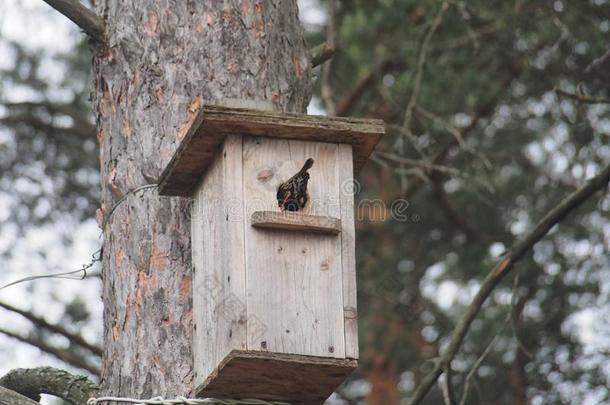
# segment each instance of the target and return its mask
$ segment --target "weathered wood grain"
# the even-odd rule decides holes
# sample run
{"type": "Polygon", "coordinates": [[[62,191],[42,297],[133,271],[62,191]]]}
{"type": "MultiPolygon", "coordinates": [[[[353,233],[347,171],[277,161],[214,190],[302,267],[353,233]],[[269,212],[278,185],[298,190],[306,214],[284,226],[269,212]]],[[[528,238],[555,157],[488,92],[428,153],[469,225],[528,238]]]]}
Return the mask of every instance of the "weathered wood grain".
{"type": "MultiPolygon", "coordinates": [[[[333,235],[290,232],[269,229],[261,230],[247,225],[245,231],[246,250],[248,325],[248,349],[284,353],[341,358],[345,357],[345,346],[342,293],[341,239],[333,235]]],[[[339,186],[337,176],[338,145],[333,143],[285,140],[262,137],[244,137],[243,155],[244,159],[244,216],[249,219],[255,211],[277,211],[276,191],[279,184],[286,180],[299,170],[307,158],[312,157],[316,161],[309,171],[310,175],[308,190],[311,198],[300,214],[340,218],[339,186]]]]}
{"type": "Polygon", "coordinates": [[[359,359],[358,334],[357,297],[355,251],[354,193],[357,186],[353,178],[352,159],[352,151],[349,145],[339,145],[338,154],[338,176],[340,187],[341,217],[343,226],[341,238],[343,305],[345,336],[345,349],[347,358],[359,359]]]}
{"type": "Polygon", "coordinates": [[[227,134],[240,134],[246,136],[256,136],[320,142],[345,143],[353,146],[354,172],[360,171],[385,131],[383,121],[374,119],[340,118],[291,113],[254,110],[205,105],[197,114],[172,159],[159,179],[159,193],[165,195],[190,196],[193,188],[210,164],[219,145],[227,134]]]}
{"type": "Polygon", "coordinates": [[[297,231],[315,233],[336,235],[341,232],[341,219],[325,216],[307,215],[296,212],[258,211],[257,211],[252,213],[250,222],[253,227],[293,231],[297,231]]]}
{"type": "Polygon", "coordinates": [[[286,401],[292,404],[313,405],[322,404],[336,388],[357,366],[356,360],[326,358],[276,353],[251,351],[233,351],[224,359],[205,382],[197,387],[195,391],[198,397],[233,398],[237,399],[254,398],[272,401],[286,401]]]}
{"type": "Polygon", "coordinates": [[[243,198],[242,175],[242,137],[233,135],[227,137],[211,168],[197,188],[191,217],[192,253],[194,272],[193,280],[194,356],[195,385],[201,383],[214,369],[223,358],[234,349],[246,349],[246,321],[247,317],[246,300],[244,244],[244,228],[241,213],[233,211],[234,206],[239,208],[243,198]]]}

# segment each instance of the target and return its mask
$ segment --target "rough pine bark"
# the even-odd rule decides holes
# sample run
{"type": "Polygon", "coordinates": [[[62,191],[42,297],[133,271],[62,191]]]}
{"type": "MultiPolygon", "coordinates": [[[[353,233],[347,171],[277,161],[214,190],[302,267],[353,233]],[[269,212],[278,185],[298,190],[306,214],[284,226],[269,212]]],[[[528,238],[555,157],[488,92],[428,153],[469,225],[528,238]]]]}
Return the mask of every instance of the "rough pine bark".
{"type": "MultiPolygon", "coordinates": [[[[102,202],[98,215],[99,223],[128,191],[155,182],[185,133],[185,124],[203,104],[226,98],[269,101],[279,110],[303,112],[310,96],[310,69],[295,0],[243,0],[187,1],[164,0],[128,1],[96,0],[96,11],[106,22],[108,44],[95,49],[92,80],[92,98],[101,150],[102,202]]],[[[190,231],[188,199],[159,197],[153,187],[129,195],[113,213],[104,229],[103,268],[104,332],[104,350],[101,385],[103,394],[144,398],[161,395],[167,397],[191,394],[193,374],[191,346],[192,328],[190,231]]]]}

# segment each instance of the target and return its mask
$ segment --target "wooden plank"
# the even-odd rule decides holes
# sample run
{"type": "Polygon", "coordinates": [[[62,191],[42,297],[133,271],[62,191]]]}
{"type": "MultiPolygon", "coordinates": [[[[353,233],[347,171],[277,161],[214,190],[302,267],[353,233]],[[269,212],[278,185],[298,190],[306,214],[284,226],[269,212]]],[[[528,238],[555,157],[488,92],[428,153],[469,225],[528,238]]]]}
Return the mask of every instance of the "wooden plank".
{"type": "Polygon", "coordinates": [[[341,219],[325,216],[307,215],[296,212],[256,211],[251,215],[251,225],[258,228],[285,230],[337,235],[341,232],[341,219]]]}
{"type": "Polygon", "coordinates": [[[255,398],[270,401],[286,401],[292,404],[307,405],[322,404],[353,370],[357,368],[356,360],[338,359],[253,351],[233,351],[221,362],[216,370],[200,385],[194,390],[198,397],[228,398],[239,399],[255,398]]]}
{"type": "Polygon", "coordinates": [[[353,175],[352,162],[352,151],[349,145],[339,145],[338,156],[338,176],[340,187],[341,215],[343,228],[341,236],[342,274],[342,281],[345,339],[346,358],[359,359],[358,334],[357,296],[356,277],[355,244],[354,201],[354,192],[357,188],[353,175]]]}
{"type": "Polygon", "coordinates": [[[193,196],[194,201],[191,213],[191,245],[193,276],[193,342],[194,372],[195,382],[199,382],[205,379],[217,361],[212,340],[213,330],[215,323],[211,316],[213,312],[208,309],[215,306],[218,299],[214,294],[210,294],[209,290],[215,287],[215,283],[210,282],[211,277],[214,281],[216,277],[213,272],[214,263],[218,262],[218,257],[204,247],[204,235],[217,235],[217,222],[213,221],[209,222],[205,220],[206,214],[217,210],[212,204],[211,196],[220,188],[219,169],[212,169],[206,175],[202,182],[197,188],[193,196]]]}
{"type": "Polygon", "coordinates": [[[193,344],[195,380],[197,384],[201,383],[214,369],[223,358],[234,349],[246,349],[246,300],[243,220],[239,212],[231,212],[231,201],[243,201],[242,172],[242,140],[240,136],[228,136],[225,141],[220,154],[198,188],[195,197],[195,206],[191,218],[192,240],[192,253],[194,272],[193,314],[195,327],[193,344]]]}
{"type": "Polygon", "coordinates": [[[159,194],[165,195],[190,196],[194,188],[212,161],[215,153],[227,134],[238,134],[248,136],[256,136],[295,140],[305,140],[317,142],[346,143],[353,147],[354,171],[360,171],[385,131],[383,121],[375,119],[342,118],[242,109],[208,105],[199,111],[159,180],[159,194]]]}
{"type": "MultiPolygon", "coordinates": [[[[342,294],[336,294],[342,289],[341,239],[333,235],[288,232],[268,229],[264,231],[248,226],[245,231],[246,249],[248,324],[248,349],[316,356],[344,358],[345,354],[345,345],[342,294]]],[[[316,161],[309,171],[310,175],[308,190],[311,199],[300,214],[340,217],[339,187],[336,174],[338,144],[281,140],[269,138],[245,137],[244,142],[244,211],[247,219],[256,211],[277,211],[276,191],[279,184],[286,180],[299,170],[307,158],[311,157],[316,161]]]]}

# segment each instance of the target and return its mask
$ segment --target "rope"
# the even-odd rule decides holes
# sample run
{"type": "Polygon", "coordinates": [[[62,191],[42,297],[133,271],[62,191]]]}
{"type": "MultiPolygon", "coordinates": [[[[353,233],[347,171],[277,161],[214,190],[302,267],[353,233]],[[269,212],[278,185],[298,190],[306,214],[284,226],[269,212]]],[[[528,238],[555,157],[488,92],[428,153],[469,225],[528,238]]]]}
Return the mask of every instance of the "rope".
{"type": "Polygon", "coordinates": [[[285,402],[259,400],[257,399],[244,399],[240,400],[207,398],[203,399],[192,399],[180,396],[174,399],[165,399],[161,397],[155,397],[147,400],[119,397],[111,397],[89,398],[86,405],[96,405],[105,402],[124,402],[139,405],[175,405],[179,404],[194,405],[207,404],[230,405],[290,405],[285,402]]]}

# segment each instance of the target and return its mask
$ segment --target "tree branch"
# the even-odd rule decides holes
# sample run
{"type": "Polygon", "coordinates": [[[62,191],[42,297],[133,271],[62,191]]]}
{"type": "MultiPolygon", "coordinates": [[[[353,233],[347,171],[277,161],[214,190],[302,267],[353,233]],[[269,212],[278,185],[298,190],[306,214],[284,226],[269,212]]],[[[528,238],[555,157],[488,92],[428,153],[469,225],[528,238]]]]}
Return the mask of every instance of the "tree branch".
{"type": "Polygon", "coordinates": [[[515,276],[513,283],[510,308],[501,327],[496,332],[482,353],[475,362],[468,373],[464,382],[464,386],[461,399],[459,405],[466,405],[466,401],[469,393],[471,381],[474,381],[475,375],[477,371],[491,350],[496,341],[508,324],[513,316],[513,312],[515,308],[515,302],[519,285],[520,275],[520,271],[518,271],[515,276]]]}
{"type": "Polygon", "coordinates": [[[441,355],[434,368],[422,381],[416,389],[409,404],[419,404],[438,379],[445,369],[450,367],[451,362],[460,348],[471,325],[487,298],[504,277],[509,273],[517,262],[539,241],[548,233],[551,228],[557,224],[595,193],[607,186],[610,181],[610,163],[599,174],[592,178],[583,186],[563,200],[544,217],[527,236],[515,244],[507,252],[505,256],[492,270],[487,276],[466,312],[459,321],[452,333],[450,343],[441,355]]]}
{"type": "Polygon", "coordinates": [[[470,241],[481,240],[482,238],[478,231],[462,216],[460,211],[454,207],[443,187],[438,181],[434,181],[433,184],[435,195],[441,208],[449,220],[455,224],[466,236],[470,241]]]}
{"type": "Polygon", "coordinates": [[[45,328],[54,333],[60,334],[65,337],[71,342],[85,348],[100,357],[102,356],[102,351],[100,347],[86,341],[81,335],[70,332],[61,326],[50,323],[43,318],[35,315],[28,311],[17,308],[9,304],[0,301],[0,307],[12,312],[19,314],[30,321],[38,327],[45,328]]]}
{"type": "Polygon", "coordinates": [[[500,25],[493,24],[471,32],[466,35],[435,44],[430,46],[430,52],[441,52],[452,51],[468,45],[472,43],[478,42],[479,39],[494,33],[501,31],[506,28],[500,25]]]}
{"type": "Polygon", "coordinates": [[[385,159],[407,166],[420,168],[424,170],[426,175],[436,172],[453,175],[459,175],[462,173],[460,171],[454,168],[446,166],[440,165],[435,164],[427,160],[423,159],[412,159],[400,156],[388,152],[376,151],[375,154],[385,159]]]}
{"type": "MultiPolygon", "coordinates": [[[[470,122],[464,127],[460,129],[461,138],[464,139],[474,130],[482,119],[492,114],[502,95],[508,89],[515,79],[521,75],[522,71],[522,67],[518,66],[510,70],[511,74],[503,81],[498,90],[490,99],[489,101],[483,104],[472,113],[470,117],[470,122]]],[[[438,165],[442,164],[445,160],[452,148],[458,145],[457,141],[454,136],[451,140],[449,140],[431,160],[433,164],[438,165]]],[[[418,191],[425,182],[415,177],[406,191],[396,198],[401,198],[409,200],[418,191]]],[[[432,180],[436,180],[439,173],[432,173],[432,180]]]]}
{"type": "Polygon", "coordinates": [[[331,59],[334,55],[336,50],[334,43],[325,42],[317,46],[316,46],[310,50],[311,67],[314,68],[322,64],[331,59]]]}
{"type": "Polygon", "coordinates": [[[441,117],[427,110],[420,106],[414,106],[414,112],[426,118],[436,122],[440,123],[443,128],[453,136],[458,144],[462,147],[464,147],[464,140],[461,133],[459,129],[455,127],[441,117]]]}
{"type": "Polygon", "coordinates": [[[339,102],[337,104],[337,116],[349,116],[357,102],[367,89],[378,81],[376,80],[392,70],[398,69],[406,65],[397,59],[386,59],[372,68],[371,69],[368,74],[363,77],[353,86],[351,91],[339,102]]]}
{"type": "MultiPolygon", "coordinates": [[[[411,124],[413,112],[421,87],[424,69],[427,59],[429,47],[431,40],[441,23],[444,15],[449,7],[449,1],[443,1],[440,5],[439,9],[431,24],[430,28],[424,37],[419,48],[413,79],[412,92],[406,108],[402,125],[402,134],[411,144],[414,150],[419,154],[422,159],[426,160],[424,151],[418,146],[418,140],[411,131],[411,124]]],[[[402,173],[400,177],[401,183],[400,191],[404,191],[407,187],[407,173],[402,173]]],[[[400,142],[400,152],[404,154],[404,144],[400,142]]]]}
{"type": "Polygon", "coordinates": [[[445,378],[440,381],[441,390],[442,392],[445,405],[456,405],[451,379],[452,370],[449,368],[445,370],[445,378]]]}
{"type": "Polygon", "coordinates": [[[593,69],[604,62],[604,61],[610,57],[610,50],[609,48],[606,52],[599,57],[593,60],[585,69],[585,73],[588,73],[593,69]]]}
{"type": "Polygon", "coordinates": [[[34,401],[14,391],[0,386],[0,405],[40,405],[39,402],[34,401]]]}
{"type": "Polygon", "coordinates": [[[1,328],[0,329],[0,333],[17,340],[32,345],[42,351],[52,355],[72,366],[88,371],[94,375],[100,376],[100,371],[96,366],[92,365],[80,356],[73,353],[50,345],[39,339],[27,336],[23,336],[11,331],[1,328]]]}
{"type": "Polygon", "coordinates": [[[449,6],[448,2],[444,1],[441,5],[432,23],[432,25],[423,40],[419,51],[415,73],[412,93],[407,106],[404,117],[404,121],[402,126],[405,132],[409,135],[411,134],[410,125],[411,127],[411,119],[414,107],[415,107],[421,86],[422,79],[428,53],[429,44],[433,36],[440,25],[444,14],[447,10],[449,6]]]}
{"type": "Polygon", "coordinates": [[[104,27],[104,21],[95,13],[81,4],[78,0],[43,0],[48,4],[73,22],[92,38],[101,43],[105,42],[104,27]]]}
{"type": "Polygon", "coordinates": [[[74,375],[64,370],[48,367],[39,367],[28,369],[22,368],[14,369],[10,371],[0,379],[0,386],[7,388],[36,401],[40,401],[40,394],[49,394],[63,399],[77,405],[85,404],[90,397],[93,396],[98,387],[85,376],[74,375]]]}
{"type": "Polygon", "coordinates": [[[586,104],[610,104],[610,99],[588,97],[583,95],[572,93],[556,88],[553,90],[559,95],[573,99],[586,104]]]}
{"type": "Polygon", "coordinates": [[[510,313],[505,319],[505,320],[500,328],[490,341],[482,353],[478,358],[468,373],[466,377],[463,390],[461,399],[458,405],[466,405],[466,401],[469,393],[471,382],[474,378],[477,371],[487,356],[490,352],[499,336],[504,330],[509,321],[510,313]]]}

